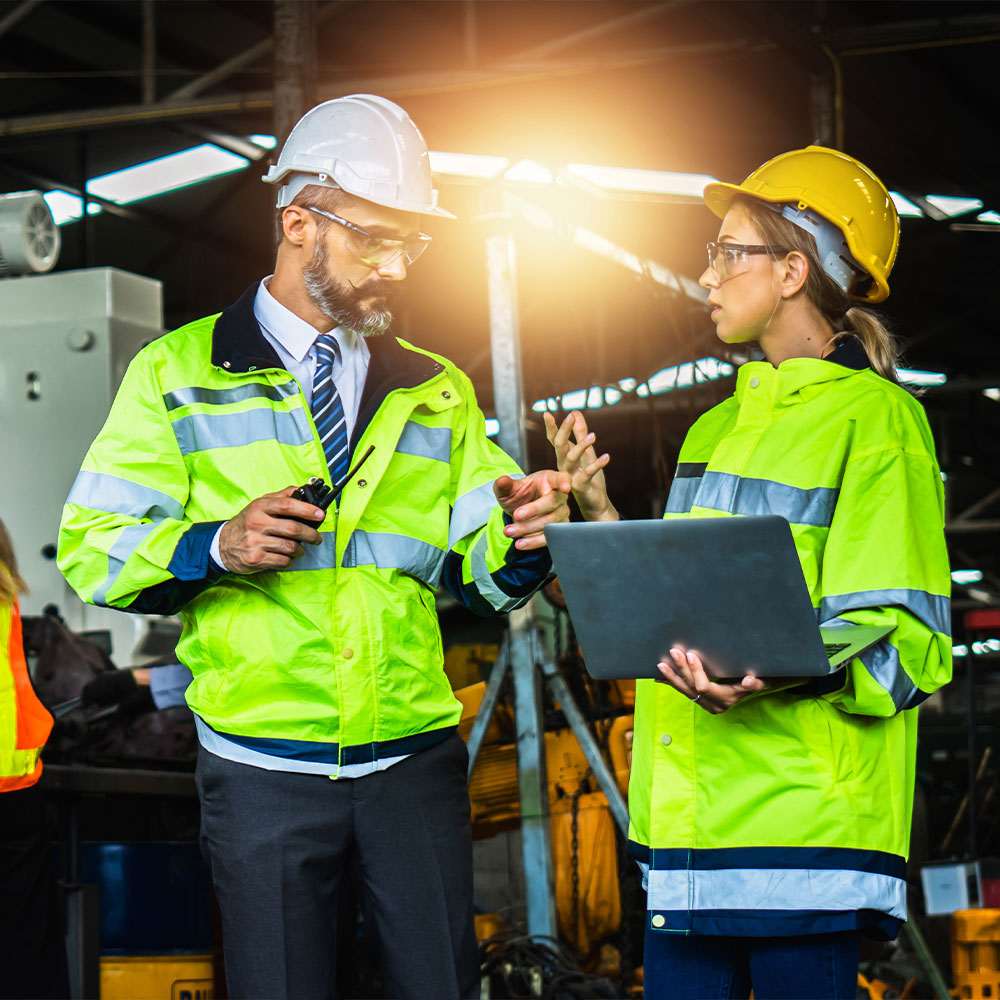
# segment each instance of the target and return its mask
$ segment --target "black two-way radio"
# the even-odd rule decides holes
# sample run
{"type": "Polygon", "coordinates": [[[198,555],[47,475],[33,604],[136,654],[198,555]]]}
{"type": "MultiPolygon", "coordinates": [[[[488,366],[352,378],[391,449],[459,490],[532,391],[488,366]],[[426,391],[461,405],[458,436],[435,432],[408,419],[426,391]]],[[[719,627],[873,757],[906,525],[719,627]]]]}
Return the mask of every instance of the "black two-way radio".
{"type": "MultiPolygon", "coordinates": [[[[306,483],[295,490],[291,496],[293,499],[300,500],[326,510],[335,502],[339,495],[369,457],[374,450],[374,446],[370,446],[361,458],[347,474],[341,482],[329,487],[321,477],[313,477],[306,483]]],[[[292,519],[312,527],[316,527],[316,522],[294,516],[292,519]]]]}

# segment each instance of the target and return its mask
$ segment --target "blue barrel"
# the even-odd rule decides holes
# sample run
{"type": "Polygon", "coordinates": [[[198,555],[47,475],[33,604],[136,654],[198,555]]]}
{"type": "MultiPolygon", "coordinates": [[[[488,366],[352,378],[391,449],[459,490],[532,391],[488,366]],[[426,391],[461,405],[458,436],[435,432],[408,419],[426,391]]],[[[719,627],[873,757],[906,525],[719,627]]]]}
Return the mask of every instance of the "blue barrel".
{"type": "Polygon", "coordinates": [[[81,846],[82,882],[99,884],[101,953],[112,955],[206,954],[213,951],[211,878],[197,844],[188,842],[140,842],[118,843],[84,842],[81,846]]]}

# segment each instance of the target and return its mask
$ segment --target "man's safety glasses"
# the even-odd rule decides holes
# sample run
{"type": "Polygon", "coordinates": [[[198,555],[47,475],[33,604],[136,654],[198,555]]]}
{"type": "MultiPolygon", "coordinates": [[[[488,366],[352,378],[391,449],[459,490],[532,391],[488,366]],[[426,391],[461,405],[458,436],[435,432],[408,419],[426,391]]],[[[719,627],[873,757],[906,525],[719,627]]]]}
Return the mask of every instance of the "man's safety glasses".
{"type": "Polygon", "coordinates": [[[721,283],[748,270],[751,263],[751,256],[761,254],[784,254],[790,252],[785,248],[773,245],[747,245],[732,243],[721,243],[713,241],[706,244],[709,268],[715,271],[721,283]]]}
{"type": "Polygon", "coordinates": [[[414,237],[403,240],[379,236],[353,223],[334,214],[314,206],[304,206],[309,210],[339,224],[347,230],[347,246],[351,253],[365,264],[373,268],[383,267],[392,263],[402,256],[408,266],[414,263],[426,249],[431,241],[431,237],[421,233],[414,237]]]}

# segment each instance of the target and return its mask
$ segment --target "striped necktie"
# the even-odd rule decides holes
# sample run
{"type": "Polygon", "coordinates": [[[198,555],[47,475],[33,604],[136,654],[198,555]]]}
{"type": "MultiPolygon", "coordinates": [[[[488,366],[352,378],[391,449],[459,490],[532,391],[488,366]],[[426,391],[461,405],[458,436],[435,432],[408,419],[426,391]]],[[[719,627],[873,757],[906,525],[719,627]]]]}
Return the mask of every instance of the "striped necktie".
{"type": "Polygon", "coordinates": [[[321,334],[316,340],[316,364],[313,381],[311,407],[314,421],[321,440],[330,474],[331,484],[337,484],[345,477],[349,469],[348,434],[344,408],[333,378],[334,365],[340,360],[340,348],[333,334],[321,334]]]}

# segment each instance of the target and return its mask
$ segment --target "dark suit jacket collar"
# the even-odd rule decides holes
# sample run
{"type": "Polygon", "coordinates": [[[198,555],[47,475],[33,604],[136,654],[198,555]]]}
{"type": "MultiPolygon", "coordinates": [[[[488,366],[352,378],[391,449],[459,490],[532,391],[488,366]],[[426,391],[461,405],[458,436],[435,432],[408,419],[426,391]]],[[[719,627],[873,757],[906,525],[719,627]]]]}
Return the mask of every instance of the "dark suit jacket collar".
{"type": "MultiPolygon", "coordinates": [[[[404,347],[394,335],[367,338],[370,355],[369,370],[360,402],[351,448],[362,434],[388,393],[398,388],[412,388],[439,374],[445,368],[442,364],[423,352],[404,347]]],[[[218,316],[213,329],[211,363],[234,375],[265,369],[284,369],[273,348],[263,335],[254,314],[254,304],[259,282],[255,282],[231,305],[218,316]]]]}

